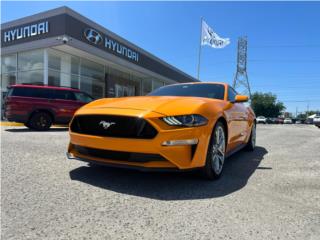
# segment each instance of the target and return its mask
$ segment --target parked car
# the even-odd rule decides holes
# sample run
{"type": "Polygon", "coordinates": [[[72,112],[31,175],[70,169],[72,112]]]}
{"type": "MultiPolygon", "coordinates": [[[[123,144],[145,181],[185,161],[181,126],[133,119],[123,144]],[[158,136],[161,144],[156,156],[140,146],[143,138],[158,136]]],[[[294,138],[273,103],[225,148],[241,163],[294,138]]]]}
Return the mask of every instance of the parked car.
{"type": "Polygon", "coordinates": [[[266,123],[271,124],[275,124],[276,122],[276,118],[267,118],[266,121],[266,123]]]}
{"type": "Polygon", "coordinates": [[[314,117],[313,121],[314,125],[318,127],[319,129],[320,127],[320,115],[318,115],[314,117]]]}
{"type": "Polygon", "coordinates": [[[71,119],[77,109],[93,100],[91,96],[77,89],[59,87],[32,85],[26,85],[23,84],[19,85],[12,85],[9,89],[7,96],[5,99],[5,116],[9,122],[10,121],[24,123],[29,128],[37,130],[48,130],[52,124],[67,124],[71,119]]]}
{"type": "Polygon", "coordinates": [[[276,124],[283,124],[284,123],[284,119],[282,118],[276,118],[276,121],[275,119],[276,124]]]}
{"type": "Polygon", "coordinates": [[[267,119],[263,116],[259,116],[256,118],[256,122],[259,123],[267,124],[265,123],[267,123],[267,119]]]}
{"type": "Polygon", "coordinates": [[[283,122],[285,124],[292,124],[293,123],[291,118],[285,118],[283,122]]]}
{"type": "Polygon", "coordinates": [[[255,115],[252,109],[242,103],[248,101],[248,96],[239,95],[229,86],[224,83],[200,83],[177,84],[165,86],[157,89],[146,96],[104,99],[91,102],[77,111],[70,125],[70,141],[67,156],[71,159],[86,161],[93,165],[98,164],[148,170],[182,170],[201,169],[204,176],[210,179],[218,178],[223,170],[225,158],[244,146],[249,150],[254,150],[256,137],[255,115]]]}

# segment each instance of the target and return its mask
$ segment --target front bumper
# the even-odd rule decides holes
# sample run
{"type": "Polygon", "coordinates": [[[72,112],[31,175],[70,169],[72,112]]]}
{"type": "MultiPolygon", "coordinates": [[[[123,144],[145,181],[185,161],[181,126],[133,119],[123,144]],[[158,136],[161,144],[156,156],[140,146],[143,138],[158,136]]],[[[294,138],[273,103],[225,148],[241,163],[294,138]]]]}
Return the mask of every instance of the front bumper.
{"type": "Polygon", "coordinates": [[[106,165],[159,170],[159,169],[184,170],[203,167],[205,164],[207,149],[211,133],[210,125],[189,128],[185,127],[183,128],[171,127],[162,122],[158,117],[144,118],[155,127],[158,133],[153,139],[135,139],[123,138],[105,137],[88,135],[70,132],[70,143],[68,149],[68,153],[69,157],[79,160],[90,162],[91,161],[106,165]],[[122,159],[113,156],[118,152],[120,156],[125,156],[130,153],[135,154],[140,154],[142,159],[138,160],[136,156],[134,161],[126,157],[122,159]],[[158,155],[162,159],[156,158],[145,161],[143,155],[158,155]],[[162,144],[170,141],[178,141],[181,145],[169,145],[162,144]],[[89,151],[80,151],[78,150],[85,147],[89,151]],[[196,139],[196,141],[184,141],[184,140],[196,139]]]}

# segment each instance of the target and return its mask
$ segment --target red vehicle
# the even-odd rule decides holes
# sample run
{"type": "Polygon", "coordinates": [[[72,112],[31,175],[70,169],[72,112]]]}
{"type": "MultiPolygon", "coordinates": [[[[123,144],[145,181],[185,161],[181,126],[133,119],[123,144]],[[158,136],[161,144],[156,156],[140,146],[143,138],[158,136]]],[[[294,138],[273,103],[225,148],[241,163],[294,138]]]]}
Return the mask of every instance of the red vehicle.
{"type": "Polygon", "coordinates": [[[282,118],[278,117],[278,119],[277,117],[275,122],[278,124],[284,124],[284,118],[282,118]]]}
{"type": "Polygon", "coordinates": [[[9,121],[13,121],[23,123],[29,128],[37,130],[48,130],[52,124],[68,124],[76,110],[87,103],[93,100],[91,96],[77,89],[61,87],[30,85],[21,84],[23,85],[14,85],[10,86],[5,102],[5,107],[4,111],[5,116],[9,121]]]}

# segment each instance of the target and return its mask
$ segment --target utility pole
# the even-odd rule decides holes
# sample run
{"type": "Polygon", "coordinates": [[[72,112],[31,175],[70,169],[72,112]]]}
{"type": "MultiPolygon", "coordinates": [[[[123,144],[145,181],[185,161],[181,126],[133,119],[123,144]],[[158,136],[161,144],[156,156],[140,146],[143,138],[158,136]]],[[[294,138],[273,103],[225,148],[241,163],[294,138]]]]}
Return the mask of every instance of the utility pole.
{"type": "Polygon", "coordinates": [[[247,37],[239,37],[238,41],[237,60],[237,70],[234,79],[233,84],[233,88],[241,94],[249,96],[250,99],[251,97],[251,92],[248,78],[247,69],[247,37]]]}

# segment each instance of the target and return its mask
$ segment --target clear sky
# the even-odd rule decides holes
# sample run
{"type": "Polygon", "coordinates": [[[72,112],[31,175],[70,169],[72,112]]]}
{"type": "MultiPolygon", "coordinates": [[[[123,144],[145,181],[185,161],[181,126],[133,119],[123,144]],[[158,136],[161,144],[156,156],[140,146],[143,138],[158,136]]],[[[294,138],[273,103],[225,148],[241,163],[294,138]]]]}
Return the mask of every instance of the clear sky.
{"type": "Polygon", "coordinates": [[[223,49],[214,49],[207,46],[202,49],[202,61],[200,78],[204,81],[223,81],[231,84],[236,70],[236,56],[237,38],[244,35],[248,37],[248,74],[252,92],[258,91],[275,93],[279,100],[283,101],[290,112],[305,111],[309,104],[309,109],[320,109],[320,2],[268,2],[127,2],[2,2],[1,15],[1,22],[5,22],[64,5],[69,7],[171,64],[196,78],[197,71],[200,31],[200,21],[201,15],[211,27],[222,37],[227,37],[231,39],[231,44],[223,49]]]}

